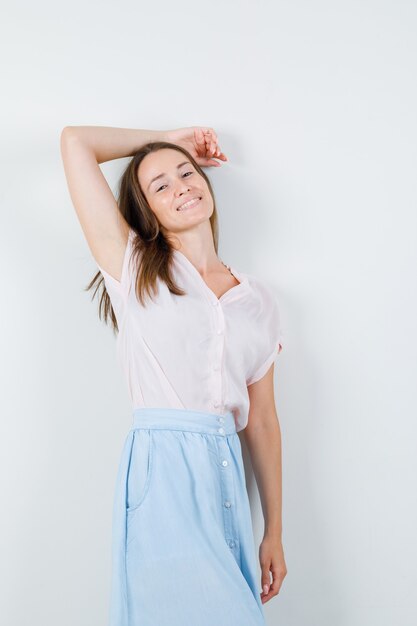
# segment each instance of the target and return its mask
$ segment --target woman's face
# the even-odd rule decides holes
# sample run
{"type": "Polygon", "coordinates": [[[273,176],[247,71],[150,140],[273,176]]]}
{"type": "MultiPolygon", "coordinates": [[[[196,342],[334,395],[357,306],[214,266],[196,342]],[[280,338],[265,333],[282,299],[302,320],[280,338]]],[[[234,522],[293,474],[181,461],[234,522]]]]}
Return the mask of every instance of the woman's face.
{"type": "Polygon", "coordinates": [[[138,181],[150,207],[162,225],[167,231],[180,232],[209,219],[213,211],[214,205],[212,196],[205,180],[182,152],[172,149],[165,148],[144,156],[138,168],[138,181]],[[188,201],[192,201],[188,206],[184,206],[188,201]]]}

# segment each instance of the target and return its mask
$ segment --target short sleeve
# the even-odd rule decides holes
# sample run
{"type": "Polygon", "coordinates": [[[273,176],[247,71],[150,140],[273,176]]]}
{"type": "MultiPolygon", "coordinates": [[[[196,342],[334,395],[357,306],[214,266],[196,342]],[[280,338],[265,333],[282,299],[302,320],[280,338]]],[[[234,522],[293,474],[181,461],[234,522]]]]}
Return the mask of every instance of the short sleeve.
{"type": "Polygon", "coordinates": [[[249,385],[261,379],[267,372],[281,351],[284,344],[284,335],[281,324],[280,308],[276,297],[271,288],[263,282],[258,281],[258,285],[260,314],[257,321],[259,325],[259,345],[255,351],[256,355],[253,366],[253,370],[250,375],[246,384],[249,385]]]}
{"type": "Polygon", "coordinates": [[[131,256],[133,249],[133,240],[136,232],[129,228],[128,239],[123,260],[121,277],[120,281],[115,278],[105,270],[96,262],[99,269],[103,276],[107,290],[111,299],[116,301],[120,299],[120,297],[125,298],[129,291],[131,283],[133,269],[131,256]]]}

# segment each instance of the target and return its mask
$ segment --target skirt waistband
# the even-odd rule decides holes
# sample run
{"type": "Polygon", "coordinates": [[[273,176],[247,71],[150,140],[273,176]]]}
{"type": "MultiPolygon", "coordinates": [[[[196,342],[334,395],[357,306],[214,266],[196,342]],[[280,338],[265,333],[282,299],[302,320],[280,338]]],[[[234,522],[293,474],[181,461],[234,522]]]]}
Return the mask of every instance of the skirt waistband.
{"type": "Polygon", "coordinates": [[[236,432],[236,426],[233,413],[230,410],[223,414],[218,414],[187,409],[167,408],[155,408],[141,407],[133,409],[133,419],[132,430],[141,429],[147,429],[151,428],[156,429],[181,430],[212,434],[220,436],[224,436],[232,434],[236,432]]]}

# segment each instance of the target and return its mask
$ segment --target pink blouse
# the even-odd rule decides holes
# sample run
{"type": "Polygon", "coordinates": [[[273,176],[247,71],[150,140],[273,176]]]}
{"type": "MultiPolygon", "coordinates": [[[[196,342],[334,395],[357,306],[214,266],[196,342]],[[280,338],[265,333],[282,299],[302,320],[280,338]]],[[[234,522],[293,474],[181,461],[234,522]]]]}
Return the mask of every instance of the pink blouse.
{"type": "Polygon", "coordinates": [[[158,278],[159,293],[151,299],[147,297],[145,307],[141,306],[135,295],[135,269],[129,261],[135,232],[130,229],[120,283],[97,264],[103,276],[119,327],[117,339],[117,358],[125,374],[133,407],[160,407],[183,408],[219,414],[231,410],[234,414],[237,431],[244,429],[248,422],[249,400],[247,386],[257,381],[267,372],[281,348],[283,338],[277,301],[271,289],[262,281],[250,274],[239,272],[228,266],[239,282],[218,298],[205,282],[196,268],[182,252],[174,250],[173,274],[178,285],[187,291],[187,295],[179,296],[171,293],[165,283],[158,278]]]}

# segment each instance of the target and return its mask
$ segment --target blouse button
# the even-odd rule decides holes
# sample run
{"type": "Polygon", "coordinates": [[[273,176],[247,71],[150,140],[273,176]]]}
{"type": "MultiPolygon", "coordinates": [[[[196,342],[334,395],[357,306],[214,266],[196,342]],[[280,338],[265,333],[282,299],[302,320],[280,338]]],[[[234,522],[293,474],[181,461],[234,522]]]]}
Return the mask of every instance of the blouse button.
{"type": "Polygon", "coordinates": [[[213,306],[217,306],[219,305],[219,301],[217,300],[215,301],[213,301],[212,304],[213,306]]]}
{"type": "Polygon", "coordinates": [[[216,365],[212,368],[216,371],[218,371],[220,368],[220,366],[218,365],[216,365]]]}
{"type": "Polygon", "coordinates": [[[218,336],[219,335],[223,333],[223,330],[222,329],[218,329],[217,332],[218,336]]]}

